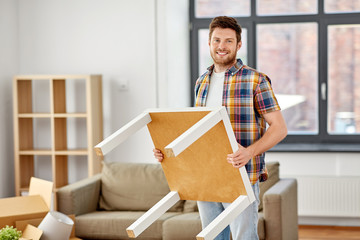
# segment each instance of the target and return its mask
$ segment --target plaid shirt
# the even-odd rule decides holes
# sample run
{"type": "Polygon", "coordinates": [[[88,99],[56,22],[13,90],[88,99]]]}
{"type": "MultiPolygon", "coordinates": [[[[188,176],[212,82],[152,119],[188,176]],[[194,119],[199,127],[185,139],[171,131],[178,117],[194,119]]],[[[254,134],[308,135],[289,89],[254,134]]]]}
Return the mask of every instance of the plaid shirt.
{"type": "MultiPolygon", "coordinates": [[[[253,69],[245,65],[238,59],[236,64],[225,72],[225,76],[222,105],[226,107],[237,141],[243,146],[246,147],[258,140],[266,132],[266,122],[262,115],[274,111],[280,110],[278,103],[271,86],[271,82],[268,76],[253,69]]],[[[246,169],[248,173],[251,183],[255,184],[258,180],[263,181],[267,180],[268,176],[265,166],[265,153],[252,158],[246,165],[246,169]]],[[[200,76],[195,85],[195,106],[206,107],[206,100],[209,89],[210,79],[214,66],[212,65],[207,72],[200,76]]]]}

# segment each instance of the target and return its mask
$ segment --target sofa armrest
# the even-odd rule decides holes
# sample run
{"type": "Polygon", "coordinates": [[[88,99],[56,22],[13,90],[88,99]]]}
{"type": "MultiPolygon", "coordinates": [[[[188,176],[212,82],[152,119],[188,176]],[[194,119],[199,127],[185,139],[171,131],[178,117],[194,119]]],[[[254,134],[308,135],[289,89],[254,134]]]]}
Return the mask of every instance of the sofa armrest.
{"type": "Polygon", "coordinates": [[[263,200],[264,203],[263,208],[264,212],[265,224],[266,240],[298,240],[298,223],[297,200],[297,179],[281,179],[277,183],[272,186],[269,190],[264,193],[263,200]]]}
{"type": "Polygon", "coordinates": [[[96,210],[98,205],[100,193],[101,179],[101,173],[69,185],[63,187],[58,190],[56,194],[57,196],[57,207],[59,211],[65,214],[71,214],[80,215],[86,213],[91,212],[96,210]]]}

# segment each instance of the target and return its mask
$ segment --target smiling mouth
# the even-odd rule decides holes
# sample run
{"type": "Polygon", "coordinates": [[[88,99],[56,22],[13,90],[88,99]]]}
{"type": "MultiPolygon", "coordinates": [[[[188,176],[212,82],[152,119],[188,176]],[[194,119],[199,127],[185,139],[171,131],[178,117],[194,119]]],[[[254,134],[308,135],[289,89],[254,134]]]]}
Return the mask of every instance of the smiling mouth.
{"type": "Polygon", "coordinates": [[[216,52],[218,55],[223,56],[227,55],[229,53],[225,52],[218,52],[220,51],[216,52]]]}

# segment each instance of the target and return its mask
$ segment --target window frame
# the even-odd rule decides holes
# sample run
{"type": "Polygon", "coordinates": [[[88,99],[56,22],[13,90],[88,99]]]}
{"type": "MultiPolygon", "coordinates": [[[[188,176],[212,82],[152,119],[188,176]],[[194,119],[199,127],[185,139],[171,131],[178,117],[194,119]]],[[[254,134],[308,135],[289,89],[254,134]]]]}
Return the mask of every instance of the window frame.
{"type": "MultiPolygon", "coordinates": [[[[256,28],[257,24],[295,23],[301,23],[312,22],[318,24],[318,117],[319,125],[318,134],[313,134],[309,135],[303,134],[292,134],[287,136],[281,143],[274,147],[271,151],[275,151],[286,152],[290,151],[331,152],[360,152],[360,134],[349,135],[341,134],[332,135],[328,133],[328,122],[327,118],[328,110],[328,94],[327,90],[328,84],[327,78],[328,72],[328,26],[332,25],[355,24],[360,24],[360,12],[342,13],[324,13],[324,0],[317,0],[318,10],[318,14],[281,15],[261,16],[256,15],[257,0],[252,0],[250,4],[251,10],[251,15],[247,17],[235,17],[243,28],[247,28],[248,46],[248,65],[256,69],[256,28]],[[324,83],[326,86],[326,99],[322,99],[321,87],[324,83]]],[[[196,18],[195,15],[196,8],[195,4],[196,0],[190,0],[190,66],[191,82],[190,86],[191,96],[191,102],[194,103],[194,87],[196,80],[199,76],[198,67],[199,63],[198,52],[198,30],[208,28],[212,18],[196,18]]]]}

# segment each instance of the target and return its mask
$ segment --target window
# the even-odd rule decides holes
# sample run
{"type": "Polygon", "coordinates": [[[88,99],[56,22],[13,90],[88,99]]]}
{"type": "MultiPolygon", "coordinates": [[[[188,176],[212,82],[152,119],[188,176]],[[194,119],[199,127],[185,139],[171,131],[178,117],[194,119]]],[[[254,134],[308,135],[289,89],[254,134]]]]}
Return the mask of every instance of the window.
{"type": "Polygon", "coordinates": [[[325,0],[324,5],[324,9],[326,13],[337,13],[356,12],[360,12],[360,0],[347,0],[343,1],[335,0],[325,0]]]}
{"type": "Polygon", "coordinates": [[[318,134],[319,130],[318,125],[318,100],[317,95],[318,65],[313,63],[318,62],[317,47],[318,34],[317,23],[279,23],[275,24],[257,24],[257,69],[265,73],[274,80],[272,84],[285,118],[287,125],[289,134],[318,134]]]}
{"type": "Polygon", "coordinates": [[[236,17],[245,16],[250,16],[250,0],[226,0],[228,1],[220,0],[196,0],[195,3],[195,12],[197,18],[206,18],[221,15],[238,16],[236,17]]]}
{"type": "Polygon", "coordinates": [[[274,15],[307,14],[316,14],[317,12],[317,0],[288,0],[280,2],[281,1],[275,0],[257,0],[257,15],[262,16],[270,15],[274,15]]]}
{"type": "Polygon", "coordinates": [[[206,68],[212,64],[208,44],[208,27],[213,17],[221,15],[234,16],[243,28],[242,39],[244,44],[238,54],[244,63],[265,73],[270,77],[276,95],[279,101],[289,132],[288,136],[276,149],[285,151],[289,149],[297,151],[324,151],[360,151],[359,145],[360,141],[360,0],[348,0],[344,1],[332,0],[291,0],[287,1],[275,0],[233,0],[229,1],[211,0],[190,0],[191,40],[191,70],[192,78],[191,91],[193,100],[193,87],[198,76],[206,71],[206,68]]]}
{"type": "Polygon", "coordinates": [[[328,121],[329,119],[328,130],[329,134],[346,134],[351,135],[356,134],[360,134],[360,50],[360,25],[330,25],[328,28],[328,81],[329,88],[328,99],[328,121]]]}

